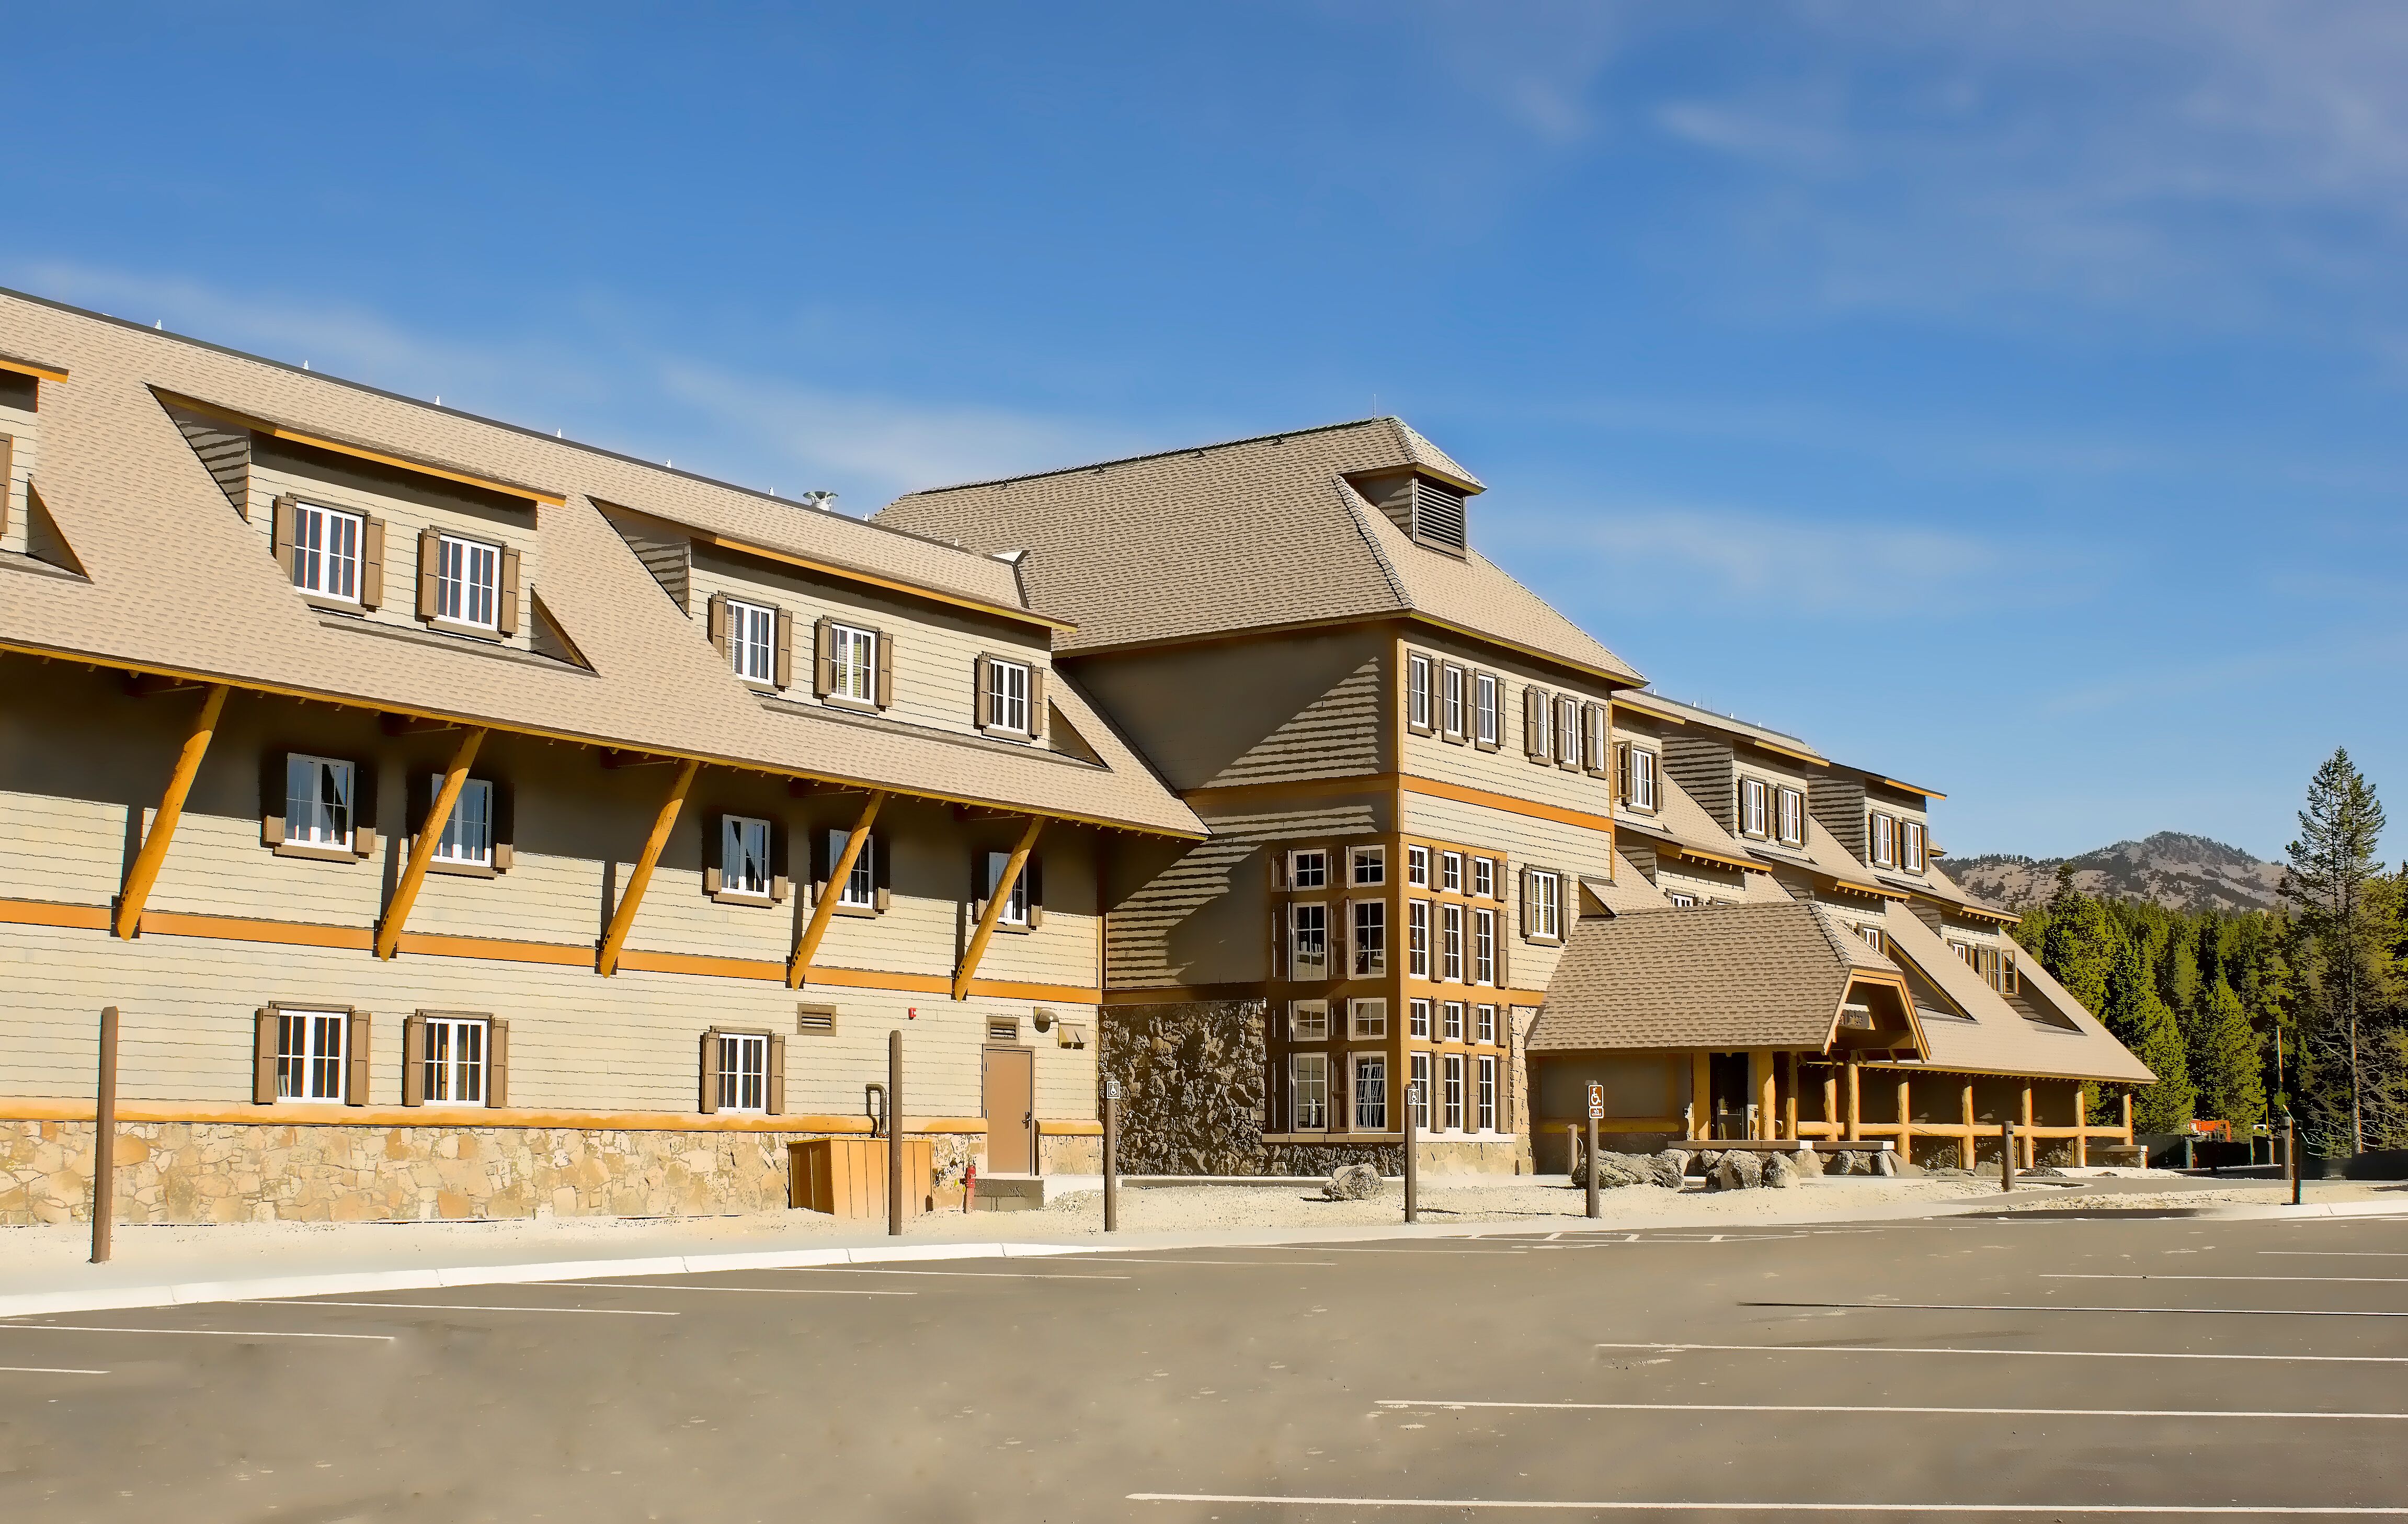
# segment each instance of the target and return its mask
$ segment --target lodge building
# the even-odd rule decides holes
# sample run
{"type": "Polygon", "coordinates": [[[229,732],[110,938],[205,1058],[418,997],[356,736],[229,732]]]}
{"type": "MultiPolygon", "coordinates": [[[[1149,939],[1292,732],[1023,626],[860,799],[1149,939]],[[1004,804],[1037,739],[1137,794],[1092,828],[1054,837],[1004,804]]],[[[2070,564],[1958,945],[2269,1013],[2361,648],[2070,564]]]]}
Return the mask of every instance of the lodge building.
{"type": "Polygon", "coordinates": [[[2041,1149],[2086,1147],[2076,1086],[2145,1085],[2151,1077],[2002,934],[2014,916],[1965,896],[1940,869],[1926,790],[1828,758],[1804,741],[1670,699],[1475,549],[1477,479],[1398,419],[1379,419],[907,496],[867,522],[23,296],[0,302],[0,1221],[64,1220],[85,1198],[96,1012],[122,1012],[121,1116],[137,1146],[118,1198],[133,1221],[724,1212],[785,1201],[790,1143],[866,1132],[881,1109],[888,1032],[906,1034],[901,1129],[935,1139],[939,1194],[973,1164],[994,1177],[1096,1169],[1098,1063],[1129,1081],[1133,1164],[1197,1172],[1317,1171],[1352,1157],[1392,1163],[1414,1082],[1430,1169],[1561,1168],[1564,1127],[1590,1082],[1608,1086],[1617,1138],[1889,1139],[1919,1157],[2022,1121],[2041,1149]]]}

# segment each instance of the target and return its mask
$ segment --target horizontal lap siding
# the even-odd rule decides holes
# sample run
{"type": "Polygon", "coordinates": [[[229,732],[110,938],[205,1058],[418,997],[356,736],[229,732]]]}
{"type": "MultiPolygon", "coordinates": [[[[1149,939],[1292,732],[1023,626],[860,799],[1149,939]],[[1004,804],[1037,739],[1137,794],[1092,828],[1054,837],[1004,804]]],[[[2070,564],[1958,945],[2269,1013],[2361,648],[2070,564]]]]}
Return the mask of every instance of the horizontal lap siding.
{"type": "Polygon", "coordinates": [[[10,458],[6,481],[0,484],[6,495],[5,529],[0,527],[0,550],[23,554],[27,548],[27,486],[34,477],[39,455],[39,414],[0,406],[0,432],[11,436],[10,458]]]}
{"type": "Polygon", "coordinates": [[[1403,834],[1408,841],[1428,839],[1503,853],[1506,863],[1500,934],[1507,945],[1509,984],[1515,989],[1543,990],[1561,954],[1559,948],[1523,941],[1521,934],[1521,867],[1531,866],[1561,870],[1569,875],[1564,899],[1567,932],[1578,915],[1578,878],[1608,876],[1612,870],[1611,835],[1604,831],[1530,817],[1490,807],[1408,795],[1403,834]]]}
{"type": "Polygon", "coordinates": [[[1393,684],[1386,667],[1394,638],[1383,628],[1350,628],[1303,635],[1234,640],[1166,651],[1082,658],[1076,669],[1082,683],[1175,789],[1186,790],[1366,775],[1386,770],[1393,684]]]}
{"type": "Polygon", "coordinates": [[[1735,790],[1736,766],[1733,749],[1726,739],[1711,735],[1692,736],[1677,734],[1665,738],[1662,759],[1665,773],[1727,833],[1738,835],[1735,790]]]}
{"type": "Polygon", "coordinates": [[[1526,755],[1525,693],[1533,684],[1553,695],[1570,695],[1582,700],[1585,726],[1587,704],[1603,702],[1607,695],[1600,685],[1567,679],[1535,667],[1450,643],[1427,640],[1418,637],[1407,643],[1407,653],[1427,654],[1433,662],[1434,704],[1439,669],[1450,661],[1467,669],[1467,715],[1470,705],[1470,674],[1483,669],[1502,677],[1499,749],[1488,753],[1469,740],[1457,744],[1434,735],[1405,734],[1405,772],[1412,774],[1600,816],[1609,816],[1614,812],[1612,781],[1607,776],[1536,762],[1526,755]]]}

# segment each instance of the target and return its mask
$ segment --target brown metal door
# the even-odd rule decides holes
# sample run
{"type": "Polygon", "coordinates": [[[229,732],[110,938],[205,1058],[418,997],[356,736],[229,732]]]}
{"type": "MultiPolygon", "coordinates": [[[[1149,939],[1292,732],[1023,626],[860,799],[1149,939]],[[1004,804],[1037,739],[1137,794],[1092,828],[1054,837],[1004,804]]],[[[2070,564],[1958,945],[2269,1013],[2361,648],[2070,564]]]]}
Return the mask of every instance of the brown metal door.
{"type": "Polygon", "coordinates": [[[983,1114],[988,1123],[986,1172],[993,1174],[1033,1174],[1036,1151],[1033,1108],[1033,1052],[1024,1048],[989,1048],[984,1051],[983,1114]]]}

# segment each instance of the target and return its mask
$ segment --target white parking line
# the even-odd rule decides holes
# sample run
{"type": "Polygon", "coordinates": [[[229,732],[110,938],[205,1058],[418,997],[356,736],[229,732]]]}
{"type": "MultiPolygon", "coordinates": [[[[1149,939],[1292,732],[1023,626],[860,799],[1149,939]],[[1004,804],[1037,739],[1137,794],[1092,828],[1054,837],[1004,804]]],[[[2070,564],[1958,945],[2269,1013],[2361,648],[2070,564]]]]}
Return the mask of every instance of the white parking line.
{"type": "Polygon", "coordinates": [[[2044,1272],[2039,1277],[2051,1279],[2308,1283],[2342,1284],[2408,1284],[2408,1277],[2242,1275],[2044,1272]]]}
{"type": "Polygon", "coordinates": [[[107,1371],[71,1368],[10,1367],[0,1367],[0,1373],[29,1373],[91,1375],[106,1375],[113,1373],[107,1371]]]}
{"type": "Polygon", "coordinates": [[[1911,1346],[1843,1344],[1818,1345],[1619,1343],[1598,1343],[1597,1348],[1675,1353],[1695,1351],[1778,1353],[1783,1354],[1910,1354],[2125,1359],[2174,1359],[2327,1363],[2383,1363],[2408,1364],[2408,1357],[2136,1352],[1949,1346],[1911,1346]]]}
{"type": "Polygon", "coordinates": [[[1389,1247],[1315,1244],[1307,1249],[1301,1247],[1296,1252],[1443,1256],[1519,1256],[1530,1252],[1528,1248],[1512,1248],[1389,1247]]]}
{"type": "Polygon", "coordinates": [[[153,1328],[10,1323],[0,1323],[0,1332],[26,1330],[70,1331],[102,1333],[346,1340],[375,1342],[395,1342],[397,1336],[309,1331],[153,1328]]]}
{"type": "Polygon", "coordinates": [[[1137,1258],[1117,1254],[1108,1262],[1121,1264],[1146,1265],[1204,1266],[1221,1268],[1284,1268],[1296,1266],[1336,1268],[1337,1261],[1302,1259],[1278,1260],[1168,1259],[1137,1258]]]}
{"type": "Polygon", "coordinates": [[[2362,1257],[2408,1258],[2408,1251],[2255,1251],[2260,1255],[2274,1256],[2330,1258],[2335,1257],[2362,1257]]]}
{"type": "Polygon", "coordinates": [[[2408,1318],[2408,1311],[2370,1311],[2182,1307],[2133,1307],[2032,1304],[1923,1304],[1898,1302],[1744,1301],[1742,1306],[1766,1308],[1886,1310],[2000,1311],[2040,1313],[2093,1313],[2143,1315],[2258,1316],[2408,1318]]]}
{"type": "Polygon", "coordinates": [[[1395,1498],[1335,1496],[1184,1493],[1130,1493],[1126,1501],[1233,1505],[1249,1504],[1309,1508],[1324,1507],[1636,1513],[1702,1512],[1964,1515],[2154,1517],[2408,1517],[2408,1506],[2121,1504],[1764,1502],[1676,1502],[1624,1500],[1525,1500],[1395,1498]]]}
{"type": "Polygon", "coordinates": [[[996,1272],[896,1269],[863,1266],[827,1266],[796,1270],[796,1273],[811,1275],[842,1274],[918,1275],[992,1279],[1091,1280],[1095,1279],[1129,1280],[1131,1276],[1113,1274],[1064,1274],[1041,1272],[996,1272]]]}
{"type": "Polygon", "coordinates": [[[567,1314],[605,1316],[636,1316],[671,1317],[682,1315],[668,1311],[536,1306],[377,1302],[312,1299],[263,1299],[246,1304],[273,1306],[294,1305],[356,1308],[508,1313],[567,1314]]]}
{"type": "Polygon", "coordinates": [[[2071,1409],[2026,1407],[1969,1407],[1845,1404],[1772,1404],[1416,1400],[1375,1400],[1375,1405],[1383,1408],[1507,1409],[1566,1411],[1765,1413],[1770,1414],[1857,1414],[2215,1419],[2291,1419],[2408,1420],[2408,1413],[2393,1412],[2071,1409]]]}
{"type": "MultiPolygon", "coordinates": [[[[830,1288],[820,1287],[695,1286],[595,1281],[568,1283],[545,1283],[567,1287],[589,1287],[598,1289],[646,1289],[676,1292],[705,1293],[709,1292],[834,1296],[844,1297],[913,1297],[921,1293],[910,1290],[830,1288]]],[[[601,1309],[559,1309],[581,1311],[601,1309]]]]}

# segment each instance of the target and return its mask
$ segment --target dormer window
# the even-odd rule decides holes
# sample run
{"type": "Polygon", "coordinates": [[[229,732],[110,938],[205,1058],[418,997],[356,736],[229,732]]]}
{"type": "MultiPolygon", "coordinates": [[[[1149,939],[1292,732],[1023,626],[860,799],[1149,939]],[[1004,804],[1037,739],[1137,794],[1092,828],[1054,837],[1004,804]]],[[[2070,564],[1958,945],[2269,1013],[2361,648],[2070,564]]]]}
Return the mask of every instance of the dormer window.
{"type": "Polygon", "coordinates": [[[1901,823],[1903,867],[1908,871],[1920,873],[1926,869],[1926,827],[1921,821],[1908,820],[1901,823]]]}
{"type": "Polygon", "coordinates": [[[1870,814],[1869,825],[1870,852],[1872,865],[1878,867],[1895,867],[1897,863],[1897,818],[1887,813],[1874,811],[1870,814]]]}
{"type": "Polygon", "coordinates": [[[491,544],[442,534],[437,543],[435,617],[447,622],[484,628],[496,626],[500,561],[500,549],[491,544]]]}
{"type": "Polygon", "coordinates": [[[1777,790],[1777,814],[1778,839],[1784,845],[1802,846],[1805,840],[1805,797],[1802,791],[1796,788],[1784,786],[1777,790]]]}
{"type": "Polygon", "coordinates": [[[727,643],[735,673],[751,683],[772,684],[776,681],[776,669],[778,616],[775,609],[731,598],[726,601],[727,643]]]}
{"type": "Polygon", "coordinates": [[[1762,781],[1755,779],[1742,779],[1740,783],[1740,824],[1742,835],[1760,839],[1768,836],[1768,788],[1762,781]]]}
{"type": "Polygon", "coordinates": [[[302,502],[293,505],[292,568],[294,584],[300,591],[320,597],[349,603],[360,601],[360,575],[365,523],[364,515],[302,502]]]}

